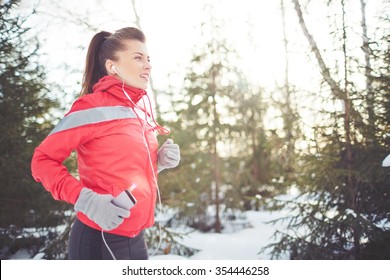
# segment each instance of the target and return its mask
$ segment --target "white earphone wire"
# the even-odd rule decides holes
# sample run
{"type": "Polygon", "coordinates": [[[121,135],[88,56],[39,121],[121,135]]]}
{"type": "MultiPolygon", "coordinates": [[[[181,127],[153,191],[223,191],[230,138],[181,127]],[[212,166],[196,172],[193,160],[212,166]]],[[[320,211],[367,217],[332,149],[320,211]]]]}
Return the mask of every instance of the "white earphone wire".
{"type": "MultiPolygon", "coordinates": [[[[163,215],[162,211],[162,207],[161,196],[160,192],[156,175],[154,171],[153,164],[151,158],[151,153],[145,135],[145,130],[147,123],[148,125],[146,108],[144,105],[145,109],[145,111],[140,108],[133,102],[124,88],[124,80],[119,74],[115,68],[115,66],[112,66],[112,68],[122,79],[122,90],[125,95],[128,99],[133,104],[134,108],[136,108],[139,110],[144,111],[145,114],[145,121],[143,126],[142,124],[142,129],[143,141],[148,153],[148,156],[149,162],[157,190],[159,207],[158,206],[161,217],[163,215]]],[[[152,255],[153,256],[157,253],[161,245],[162,241],[162,234],[161,221],[158,221],[159,229],[159,241],[158,245],[156,249],[152,255]]],[[[104,234],[103,229],[101,232],[103,241],[106,247],[110,253],[113,259],[116,260],[115,256],[109,246],[104,237],[104,234]]],[[[138,116],[138,115],[133,108],[134,113],[138,116]]]]}
{"type": "Polygon", "coordinates": [[[114,254],[107,243],[104,236],[104,232],[102,228],[101,233],[103,241],[111,256],[113,260],[116,260],[116,258],[114,254]]]}

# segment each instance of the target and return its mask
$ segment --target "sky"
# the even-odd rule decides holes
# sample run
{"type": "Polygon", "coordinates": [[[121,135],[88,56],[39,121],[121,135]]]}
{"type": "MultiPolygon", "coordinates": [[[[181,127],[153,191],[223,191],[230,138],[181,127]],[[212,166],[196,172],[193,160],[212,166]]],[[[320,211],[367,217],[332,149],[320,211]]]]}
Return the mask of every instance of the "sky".
{"type": "MultiPolygon", "coordinates": [[[[243,59],[242,66],[251,78],[259,83],[272,85],[279,75],[275,74],[283,67],[279,31],[275,32],[281,25],[277,1],[187,1],[171,0],[161,1],[153,0],[141,1],[137,0],[136,5],[141,21],[141,26],[147,37],[149,50],[153,65],[153,79],[157,88],[164,88],[169,84],[182,86],[183,75],[194,51],[204,42],[205,38],[201,34],[201,23],[209,21],[209,17],[204,8],[204,2],[214,3],[217,7],[212,9],[214,16],[228,25],[225,36],[229,38],[237,48],[243,59]],[[248,22],[253,22],[257,25],[252,28],[248,28],[248,22]]],[[[45,42],[42,46],[42,53],[48,53],[46,64],[55,77],[59,74],[54,71],[61,65],[67,64],[71,67],[80,71],[83,65],[87,46],[96,30],[89,30],[77,21],[76,17],[85,18],[98,30],[113,31],[125,26],[132,25],[135,19],[130,0],[104,1],[93,1],[89,0],[81,1],[70,0],[61,5],[51,0],[24,0],[24,7],[27,11],[36,5],[38,13],[32,23],[38,29],[45,42]]]]}
{"type": "MultiPolygon", "coordinates": [[[[87,30],[85,26],[75,23],[75,17],[89,18],[88,21],[98,30],[105,30],[112,31],[133,23],[135,19],[130,0],[104,1],[93,1],[89,0],[81,1],[70,0],[60,4],[50,0],[23,0],[25,8],[29,9],[33,6],[37,7],[38,14],[35,24],[40,31],[40,35],[45,38],[45,44],[42,51],[51,55],[50,67],[65,62],[79,68],[83,62],[82,51],[79,55],[76,49],[81,46],[86,47],[96,30],[87,30]]],[[[166,77],[167,73],[174,72],[185,67],[193,51],[203,41],[200,34],[200,23],[209,21],[209,17],[205,11],[203,3],[208,1],[188,1],[171,0],[161,1],[153,0],[141,1],[137,0],[137,9],[141,19],[141,26],[148,39],[148,46],[151,54],[156,80],[162,84],[158,77],[166,77]]],[[[273,68],[272,64],[278,65],[280,61],[273,62],[268,53],[280,53],[280,47],[278,35],[281,23],[278,8],[278,1],[209,1],[217,6],[213,9],[214,17],[224,19],[230,27],[226,35],[239,46],[246,55],[247,68],[252,68],[261,60],[269,68],[273,68]],[[253,44],[259,45],[262,51],[254,57],[253,44]],[[254,30],[249,30],[246,21],[255,23],[254,30]],[[257,59],[263,53],[263,59],[257,59]],[[250,42],[256,38],[256,42],[250,42]]],[[[271,76],[263,72],[264,80],[268,80],[271,76]]]]}
{"type": "MultiPolygon", "coordinates": [[[[179,94],[183,86],[185,74],[189,71],[190,61],[193,55],[210,37],[210,13],[215,21],[220,22],[225,26],[220,32],[237,51],[240,60],[234,63],[239,66],[253,85],[268,89],[271,95],[276,86],[281,85],[285,78],[285,59],[280,1],[258,0],[163,0],[134,0],[142,29],[146,35],[153,68],[152,73],[154,89],[171,94],[179,94]]],[[[62,100],[64,108],[69,108],[80,89],[80,85],[87,47],[93,35],[98,31],[105,30],[111,32],[126,26],[134,26],[135,18],[131,0],[69,0],[65,1],[43,0],[21,0],[20,12],[28,14],[34,7],[36,12],[27,23],[39,36],[41,44],[42,62],[46,67],[49,80],[60,84],[67,93],[51,93],[62,100]]],[[[287,36],[289,41],[289,82],[304,91],[312,92],[317,90],[319,83],[319,70],[313,56],[308,56],[309,49],[308,44],[298,24],[298,20],[290,0],[284,0],[286,15],[287,36]]],[[[305,12],[305,19],[325,58],[333,62],[338,60],[336,53],[331,51],[329,28],[333,23],[325,19],[331,13],[322,3],[327,1],[311,1],[311,5],[305,6],[301,3],[305,12]]],[[[377,18],[385,13],[386,6],[381,5],[382,0],[371,0],[367,6],[369,33],[377,26],[377,18]]],[[[356,6],[356,1],[347,1],[349,23],[360,24],[360,4],[356,6]]],[[[352,45],[358,47],[351,51],[359,51],[359,31],[357,31],[352,45]]],[[[308,101],[309,107],[322,106],[315,98],[308,101]]],[[[305,102],[306,96],[298,97],[296,103],[305,102]]]]}

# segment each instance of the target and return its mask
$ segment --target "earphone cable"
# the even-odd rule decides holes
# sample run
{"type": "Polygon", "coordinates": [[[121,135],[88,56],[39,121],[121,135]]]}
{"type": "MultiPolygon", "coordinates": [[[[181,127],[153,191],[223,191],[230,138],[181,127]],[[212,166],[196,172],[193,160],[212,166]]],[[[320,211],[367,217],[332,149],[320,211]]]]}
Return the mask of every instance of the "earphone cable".
{"type": "MultiPolygon", "coordinates": [[[[162,211],[162,207],[161,196],[156,175],[154,171],[153,164],[151,158],[151,153],[145,135],[145,130],[146,124],[150,125],[147,120],[147,115],[146,104],[143,98],[144,106],[145,110],[143,110],[136,105],[131,99],[127,92],[125,91],[124,84],[124,79],[122,82],[122,90],[128,100],[132,103],[134,107],[141,111],[144,111],[145,115],[145,121],[143,126],[140,117],[134,109],[133,110],[137,117],[139,121],[142,128],[143,141],[148,153],[148,157],[151,170],[156,186],[158,196],[159,208],[159,212],[161,217],[163,215],[162,211]]],[[[152,255],[153,257],[157,253],[161,245],[162,241],[162,234],[161,221],[158,221],[159,229],[159,241],[158,245],[156,249],[152,255]]],[[[103,241],[106,247],[114,260],[116,260],[115,256],[109,246],[105,239],[103,229],[101,233],[103,241]]],[[[156,126],[158,132],[160,133],[161,129],[164,131],[170,132],[164,128],[159,126],[155,121],[153,115],[153,120],[156,126]]],[[[150,109],[152,109],[149,97],[147,96],[149,101],[150,109]]],[[[167,134],[166,132],[162,134],[167,134]]]]}
{"type": "Polygon", "coordinates": [[[114,254],[107,243],[104,236],[104,232],[102,228],[101,232],[102,238],[105,245],[111,255],[112,259],[115,260],[116,260],[116,258],[114,254]]]}

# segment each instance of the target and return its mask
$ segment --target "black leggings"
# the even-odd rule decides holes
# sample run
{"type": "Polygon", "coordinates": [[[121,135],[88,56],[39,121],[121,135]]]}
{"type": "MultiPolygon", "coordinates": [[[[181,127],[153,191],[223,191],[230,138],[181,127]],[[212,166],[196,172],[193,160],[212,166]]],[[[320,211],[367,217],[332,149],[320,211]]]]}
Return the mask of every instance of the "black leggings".
{"type": "MultiPolygon", "coordinates": [[[[113,259],[105,243],[104,243],[101,231],[92,228],[84,224],[77,219],[76,219],[71,229],[69,240],[69,259],[74,260],[108,260],[113,259]]],[[[144,260],[148,259],[148,255],[146,243],[144,239],[144,233],[142,232],[137,236],[133,238],[111,234],[104,232],[104,238],[108,246],[114,255],[115,259],[122,260],[144,260]]]]}

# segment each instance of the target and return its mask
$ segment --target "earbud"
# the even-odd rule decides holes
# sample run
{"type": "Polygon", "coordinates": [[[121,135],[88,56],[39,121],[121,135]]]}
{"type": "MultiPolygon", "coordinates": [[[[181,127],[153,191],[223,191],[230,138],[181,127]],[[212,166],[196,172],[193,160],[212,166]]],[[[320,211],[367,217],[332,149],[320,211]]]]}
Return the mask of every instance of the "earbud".
{"type": "Polygon", "coordinates": [[[121,75],[120,75],[118,70],[116,69],[115,65],[112,65],[111,68],[122,80],[124,80],[121,75]]]}
{"type": "Polygon", "coordinates": [[[112,67],[111,67],[114,72],[119,75],[119,74],[116,69],[114,64],[113,66],[112,64],[112,67]]]}

